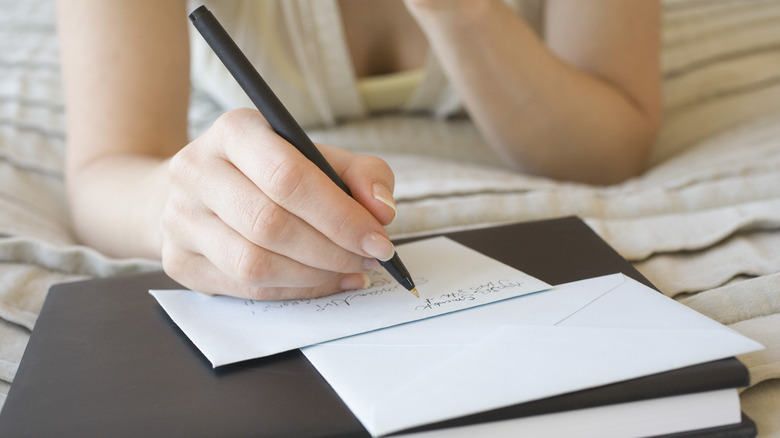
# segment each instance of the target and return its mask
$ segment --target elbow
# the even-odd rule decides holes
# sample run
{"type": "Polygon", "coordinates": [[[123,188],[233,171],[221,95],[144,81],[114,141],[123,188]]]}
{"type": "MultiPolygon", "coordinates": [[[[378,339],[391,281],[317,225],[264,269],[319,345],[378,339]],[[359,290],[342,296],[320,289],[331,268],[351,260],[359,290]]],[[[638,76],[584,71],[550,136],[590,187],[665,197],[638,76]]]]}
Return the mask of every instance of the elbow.
{"type": "Polygon", "coordinates": [[[641,175],[648,170],[649,162],[659,134],[662,123],[661,115],[643,118],[642,123],[636,123],[632,129],[627,129],[607,148],[610,152],[606,154],[602,160],[590,162],[589,169],[583,169],[582,178],[578,181],[598,185],[615,185],[641,175]]]}
{"type": "Polygon", "coordinates": [[[571,129],[565,130],[553,127],[543,135],[535,138],[509,139],[502,141],[494,137],[490,143],[510,168],[518,172],[557,180],[601,186],[615,185],[641,175],[647,170],[650,158],[662,124],[661,110],[637,115],[601,125],[593,129],[571,129]]]}

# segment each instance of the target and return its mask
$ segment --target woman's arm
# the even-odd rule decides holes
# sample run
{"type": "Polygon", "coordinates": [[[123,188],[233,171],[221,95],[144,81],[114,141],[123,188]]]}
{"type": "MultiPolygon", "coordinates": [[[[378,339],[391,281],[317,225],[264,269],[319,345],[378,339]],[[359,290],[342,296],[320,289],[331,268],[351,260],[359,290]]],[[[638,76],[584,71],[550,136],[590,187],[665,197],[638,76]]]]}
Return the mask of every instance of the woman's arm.
{"type": "Polygon", "coordinates": [[[483,134],[502,156],[521,170],[555,178],[603,184],[618,182],[642,171],[661,122],[660,61],[660,8],[658,0],[549,0],[547,4],[544,43],[539,39],[524,21],[499,0],[407,0],[407,5],[420,24],[451,81],[462,96],[467,110],[483,134]]]}
{"type": "Polygon", "coordinates": [[[352,191],[354,199],[349,197],[292,146],[273,132],[257,110],[241,109],[227,112],[202,135],[188,144],[186,129],[189,86],[187,15],[184,0],[136,0],[132,1],[64,0],[57,5],[68,123],[66,177],[74,227],[81,241],[111,255],[161,257],[166,272],[182,284],[198,291],[267,299],[294,298],[321,295],[365,286],[368,270],[379,267],[375,259],[388,260],[394,251],[383,225],[393,220],[393,174],[383,161],[324,146],[322,151],[352,191]]]}
{"type": "Polygon", "coordinates": [[[185,2],[144,0],[129,2],[110,2],[90,0],[66,0],[58,3],[58,21],[67,116],[67,139],[66,180],[74,228],[80,241],[116,256],[131,255],[159,258],[161,243],[159,219],[170,184],[166,160],[187,143],[186,121],[189,91],[189,53],[186,26],[185,2]]]}

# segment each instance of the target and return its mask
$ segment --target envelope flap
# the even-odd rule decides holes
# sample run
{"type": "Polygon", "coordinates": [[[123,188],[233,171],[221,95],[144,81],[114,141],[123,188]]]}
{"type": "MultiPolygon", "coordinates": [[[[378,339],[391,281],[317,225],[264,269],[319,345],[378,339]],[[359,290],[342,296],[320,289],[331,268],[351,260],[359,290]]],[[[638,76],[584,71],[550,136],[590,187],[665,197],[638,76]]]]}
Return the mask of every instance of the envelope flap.
{"type": "Polygon", "coordinates": [[[637,281],[624,276],[625,281],[557,323],[561,325],[592,327],[640,328],[655,329],[687,329],[691,328],[714,329],[724,329],[724,326],[658,292],[653,291],[637,281]]]}

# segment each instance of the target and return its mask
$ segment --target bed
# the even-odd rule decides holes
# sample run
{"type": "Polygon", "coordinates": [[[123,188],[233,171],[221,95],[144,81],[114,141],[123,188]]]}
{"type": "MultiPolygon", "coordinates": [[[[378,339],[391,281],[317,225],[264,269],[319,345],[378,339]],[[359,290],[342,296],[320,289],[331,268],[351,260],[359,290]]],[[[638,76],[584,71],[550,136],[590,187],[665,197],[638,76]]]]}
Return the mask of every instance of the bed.
{"type": "MultiPolygon", "coordinates": [[[[739,357],[749,368],[752,383],[740,393],[744,411],[757,422],[760,437],[780,436],[780,0],[663,0],[663,63],[665,122],[647,173],[618,185],[602,187],[556,181],[512,173],[475,155],[473,145],[481,140],[465,121],[389,117],[368,121],[355,121],[330,130],[312,131],[314,139],[380,155],[396,170],[399,218],[388,228],[394,237],[572,215],[579,216],[656,285],[664,294],[764,344],[767,349],[739,357]],[[425,145],[448,141],[453,151],[445,160],[428,155],[425,145]]],[[[49,287],[61,282],[161,269],[155,260],[110,258],[77,242],[72,233],[64,191],[62,166],[65,144],[65,111],[62,97],[53,0],[0,0],[0,149],[0,404],[7,393],[49,287]]],[[[190,118],[193,135],[207,127],[221,111],[207,95],[193,91],[190,118]]]]}

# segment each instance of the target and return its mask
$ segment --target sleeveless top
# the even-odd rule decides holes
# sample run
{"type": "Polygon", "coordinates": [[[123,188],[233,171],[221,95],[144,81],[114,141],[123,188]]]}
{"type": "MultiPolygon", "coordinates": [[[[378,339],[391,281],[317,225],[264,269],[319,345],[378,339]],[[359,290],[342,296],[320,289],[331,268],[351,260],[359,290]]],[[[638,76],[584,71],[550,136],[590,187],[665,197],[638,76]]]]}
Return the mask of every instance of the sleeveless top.
{"type": "MultiPolygon", "coordinates": [[[[422,72],[407,72],[382,78],[368,78],[364,81],[355,77],[343,29],[337,0],[205,0],[207,7],[212,11],[291,113],[304,128],[333,126],[340,121],[369,115],[373,100],[378,99],[381,107],[386,95],[398,87],[406,96],[397,108],[400,112],[425,112],[441,117],[464,113],[459,96],[448,82],[434,55],[429,52],[422,72]]],[[[191,59],[191,76],[193,87],[208,94],[225,110],[254,106],[197,32],[190,28],[191,59]]],[[[543,0],[505,0],[538,34],[542,34],[543,0]]],[[[198,6],[191,2],[190,7],[198,6]]]]}

